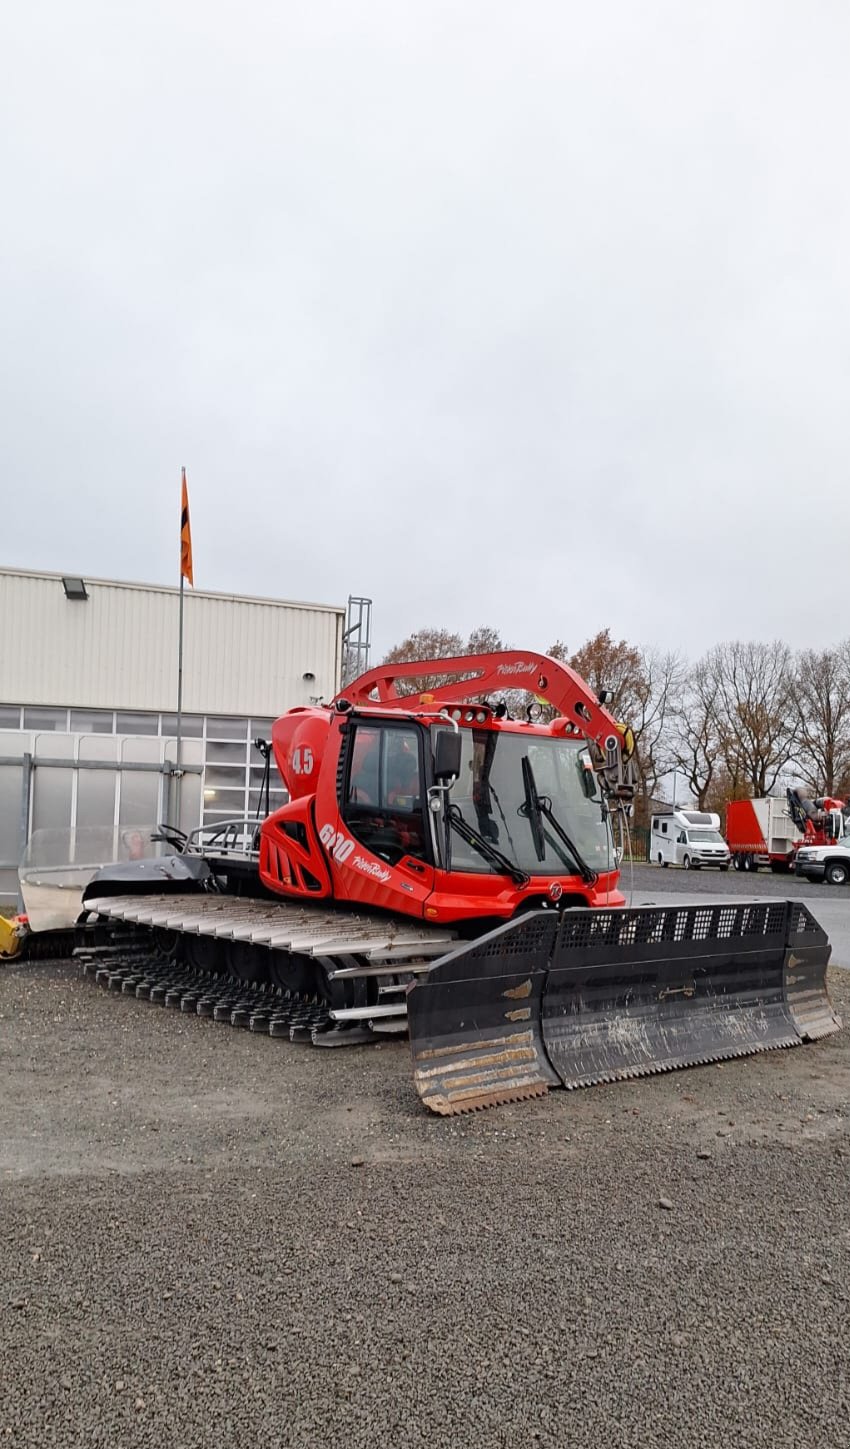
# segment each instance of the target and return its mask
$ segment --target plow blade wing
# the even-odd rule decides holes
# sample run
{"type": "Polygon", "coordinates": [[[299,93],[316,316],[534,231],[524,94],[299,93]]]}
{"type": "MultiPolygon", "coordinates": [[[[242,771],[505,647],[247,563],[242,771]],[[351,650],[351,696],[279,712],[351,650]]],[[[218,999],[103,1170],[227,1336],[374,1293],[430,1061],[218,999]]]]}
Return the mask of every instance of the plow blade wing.
{"type": "Polygon", "coordinates": [[[408,1022],[417,1091],[430,1110],[446,1115],[544,1094],[560,1083],[548,1060],[541,1035],[542,994],[559,924],[556,913],[541,910],[501,927],[445,956],[421,978],[423,988],[407,990],[408,1022]]]}
{"type": "Polygon", "coordinates": [[[758,901],[602,910],[538,911],[523,917],[442,958],[408,991],[408,1015],[416,1088],[424,1103],[436,1113],[451,1114],[545,1093],[550,1086],[579,1087],[784,1047],[830,1034],[841,1027],[828,999],[824,977],[831,950],[826,935],[804,904],[783,901],[758,901]]]}

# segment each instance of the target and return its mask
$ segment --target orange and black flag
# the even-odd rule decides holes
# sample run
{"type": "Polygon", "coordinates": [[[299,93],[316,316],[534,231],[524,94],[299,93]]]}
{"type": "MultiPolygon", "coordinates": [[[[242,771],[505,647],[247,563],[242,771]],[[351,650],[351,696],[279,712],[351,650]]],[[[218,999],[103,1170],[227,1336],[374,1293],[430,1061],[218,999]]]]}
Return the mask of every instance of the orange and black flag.
{"type": "Polygon", "coordinates": [[[191,586],[193,586],[193,566],[188,494],[185,467],[182,471],[181,533],[181,558],[180,567],[181,579],[185,577],[191,586]]]}

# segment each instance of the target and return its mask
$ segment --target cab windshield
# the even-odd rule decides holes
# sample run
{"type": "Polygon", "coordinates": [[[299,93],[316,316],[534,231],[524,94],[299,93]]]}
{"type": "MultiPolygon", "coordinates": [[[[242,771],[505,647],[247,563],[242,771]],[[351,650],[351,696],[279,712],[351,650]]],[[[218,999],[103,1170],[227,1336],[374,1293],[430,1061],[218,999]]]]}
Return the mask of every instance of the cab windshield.
{"type": "Polygon", "coordinates": [[[689,832],[687,838],[689,844],[696,845],[704,843],[713,844],[725,844],[722,836],[717,830],[709,829],[701,829],[701,830],[689,832]]]}
{"type": "MultiPolygon", "coordinates": [[[[508,732],[461,729],[462,757],[460,773],[449,793],[450,804],[456,807],[469,827],[529,875],[573,875],[579,873],[579,865],[544,815],[542,826],[543,860],[538,856],[524,778],[523,759],[528,758],[538,797],[548,797],[554,816],[589,868],[596,873],[613,869],[616,862],[607,816],[603,817],[602,798],[585,743],[508,732]]],[[[451,867],[455,870],[481,873],[497,872],[499,867],[483,858],[476,846],[451,831],[451,867]]]]}

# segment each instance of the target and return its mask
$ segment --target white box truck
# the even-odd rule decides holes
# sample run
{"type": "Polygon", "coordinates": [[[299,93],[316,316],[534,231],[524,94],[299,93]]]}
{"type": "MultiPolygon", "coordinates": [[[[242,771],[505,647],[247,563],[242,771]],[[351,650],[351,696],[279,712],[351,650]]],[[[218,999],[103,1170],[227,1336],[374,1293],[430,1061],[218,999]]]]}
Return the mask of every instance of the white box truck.
{"type": "Polygon", "coordinates": [[[689,809],[676,808],[654,814],[651,820],[650,845],[650,860],[663,866],[677,865],[687,869],[698,869],[704,866],[714,866],[725,872],[729,869],[730,852],[720,832],[720,816],[714,813],[689,809]]]}
{"type": "Polygon", "coordinates": [[[796,826],[791,816],[787,798],[777,796],[731,801],[727,807],[726,820],[726,838],[736,870],[753,871],[762,866],[768,866],[775,871],[793,869],[796,848],[804,838],[803,832],[796,826]]]}

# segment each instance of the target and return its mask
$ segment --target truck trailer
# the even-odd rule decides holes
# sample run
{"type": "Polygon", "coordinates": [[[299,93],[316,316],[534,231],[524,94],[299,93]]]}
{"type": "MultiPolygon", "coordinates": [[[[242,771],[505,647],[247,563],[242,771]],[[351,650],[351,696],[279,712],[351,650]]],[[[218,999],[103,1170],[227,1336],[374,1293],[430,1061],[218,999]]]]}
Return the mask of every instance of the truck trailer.
{"type": "Polygon", "coordinates": [[[803,843],[807,846],[831,845],[846,833],[850,810],[847,802],[829,797],[810,798],[800,789],[787,789],[784,796],[757,798],[730,802],[727,808],[726,838],[735,868],[750,872],[764,866],[776,872],[794,870],[798,849],[803,843]]]}
{"type": "Polygon", "coordinates": [[[776,796],[733,801],[727,806],[726,823],[726,838],[735,870],[754,871],[762,867],[769,867],[776,872],[793,868],[795,848],[803,840],[803,834],[794,823],[789,810],[787,798],[776,796]]]}

